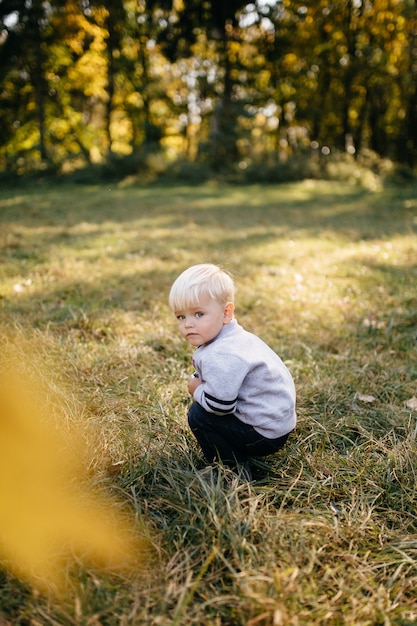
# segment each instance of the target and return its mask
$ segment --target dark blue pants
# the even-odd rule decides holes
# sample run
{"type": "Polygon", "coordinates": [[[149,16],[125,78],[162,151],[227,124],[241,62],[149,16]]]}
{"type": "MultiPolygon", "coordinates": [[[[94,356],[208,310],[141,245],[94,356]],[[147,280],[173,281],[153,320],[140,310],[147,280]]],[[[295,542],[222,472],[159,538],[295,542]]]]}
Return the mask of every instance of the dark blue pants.
{"type": "Polygon", "coordinates": [[[234,468],[238,464],[243,464],[253,456],[266,456],[274,453],[284,446],[289,434],[275,439],[269,439],[261,435],[251,426],[240,421],[235,415],[231,414],[220,416],[206,411],[195,401],[189,409],[188,418],[188,423],[202,450],[207,462],[221,461],[225,465],[234,468]]]}

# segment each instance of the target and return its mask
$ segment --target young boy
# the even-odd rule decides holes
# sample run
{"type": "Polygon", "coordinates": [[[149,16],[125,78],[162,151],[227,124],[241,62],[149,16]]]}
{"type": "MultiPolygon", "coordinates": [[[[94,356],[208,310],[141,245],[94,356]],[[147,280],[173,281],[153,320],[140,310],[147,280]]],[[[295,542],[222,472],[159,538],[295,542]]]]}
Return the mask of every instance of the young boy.
{"type": "Polygon", "coordinates": [[[173,283],[169,296],[169,304],[177,317],[180,333],[190,344],[196,347],[193,360],[195,372],[188,381],[188,390],[194,400],[188,414],[189,425],[201,448],[208,463],[219,462],[235,471],[248,481],[252,479],[249,460],[251,456],[267,456],[282,448],[296,423],[295,404],[295,387],[290,373],[278,355],[259,338],[241,327],[234,317],[234,303],[235,287],[231,276],[217,266],[210,264],[199,264],[186,269],[173,283]]]}

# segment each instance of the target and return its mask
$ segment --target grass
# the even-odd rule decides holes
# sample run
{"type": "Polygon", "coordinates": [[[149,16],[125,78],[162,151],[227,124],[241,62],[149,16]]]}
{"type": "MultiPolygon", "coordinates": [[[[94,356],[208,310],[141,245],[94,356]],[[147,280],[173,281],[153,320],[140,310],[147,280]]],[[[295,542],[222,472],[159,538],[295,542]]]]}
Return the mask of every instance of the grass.
{"type": "Polygon", "coordinates": [[[46,596],[4,569],[0,573],[0,612],[4,624],[107,625],[136,624],[154,626],[204,624],[208,626],[355,625],[417,625],[417,580],[416,411],[411,400],[416,397],[417,257],[417,187],[389,187],[372,192],[335,182],[307,182],[281,186],[121,187],[38,186],[0,191],[0,317],[3,341],[23,363],[30,345],[30,362],[36,370],[47,366],[47,377],[68,422],[77,424],[88,446],[85,479],[92,488],[117,494],[119,504],[145,523],[156,553],[150,567],[140,566],[136,575],[114,576],[79,560],[71,566],[69,592],[60,598],[46,596]],[[180,338],[166,299],[172,281],[186,266],[203,261],[217,262],[233,272],[238,282],[237,317],[244,326],[263,337],[282,357],[294,375],[298,396],[298,428],[281,453],[255,463],[255,485],[206,488],[195,475],[204,462],[186,424],[188,400],[186,386],[192,351],[180,338]]]}

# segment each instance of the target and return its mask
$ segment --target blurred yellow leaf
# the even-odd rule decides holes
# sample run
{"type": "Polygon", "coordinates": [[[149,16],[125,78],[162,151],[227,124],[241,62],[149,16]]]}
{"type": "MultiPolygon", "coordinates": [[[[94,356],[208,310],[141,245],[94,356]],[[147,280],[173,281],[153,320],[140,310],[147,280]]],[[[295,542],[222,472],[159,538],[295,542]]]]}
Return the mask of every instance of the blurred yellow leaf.
{"type": "Polygon", "coordinates": [[[41,589],[59,589],[64,583],[67,559],[75,555],[105,568],[123,568],[135,566],[140,558],[140,548],[145,542],[140,542],[131,522],[116,509],[114,501],[93,491],[87,484],[83,471],[84,446],[80,436],[68,428],[64,420],[57,419],[57,407],[41,401],[39,393],[46,376],[22,376],[22,372],[13,372],[13,366],[7,366],[7,352],[1,352],[0,369],[0,556],[4,565],[16,575],[24,578],[41,589]]]}

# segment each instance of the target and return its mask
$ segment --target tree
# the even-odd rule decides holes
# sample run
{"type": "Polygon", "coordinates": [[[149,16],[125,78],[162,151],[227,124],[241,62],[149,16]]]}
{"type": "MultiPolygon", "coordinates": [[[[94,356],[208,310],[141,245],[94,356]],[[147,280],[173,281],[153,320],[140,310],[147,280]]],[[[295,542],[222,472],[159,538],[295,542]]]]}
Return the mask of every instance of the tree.
{"type": "Polygon", "coordinates": [[[415,56],[417,33],[415,0],[313,0],[278,0],[271,2],[232,0],[65,0],[1,0],[0,7],[0,161],[4,168],[61,167],[70,161],[79,164],[102,162],[116,155],[167,149],[173,155],[208,161],[217,171],[237,163],[286,156],[317,146],[323,149],[359,153],[366,148],[414,166],[417,158],[417,75],[415,56]]]}
{"type": "MultiPolygon", "coordinates": [[[[241,41],[241,33],[239,25],[239,15],[247,4],[246,0],[212,0],[208,2],[197,0],[185,0],[181,3],[160,2],[160,6],[166,10],[171,11],[176,8],[175,19],[170,20],[159,38],[162,50],[171,62],[181,58],[192,56],[196,46],[200,49],[205,46],[207,52],[214,50],[217,68],[217,81],[215,87],[216,101],[213,106],[210,140],[212,164],[217,169],[221,168],[225,162],[235,161],[238,157],[237,136],[238,99],[236,91],[237,74],[234,70],[237,64],[238,51],[241,41]]],[[[206,80],[206,87],[210,83],[206,80]]]]}
{"type": "Polygon", "coordinates": [[[401,46],[400,50],[401,62],[398,75],[400,95],[400,99],[403,103],[403,114],[400,119],[400,129],[395,154],[396,159],[412,167],[417,163],[417,60],[416,56],[417,44],[417,3],[413,0],[406,0],[403,4],[403,9],[400,17],[403,35],[400,40],[401,46]]]}
{"type": "MultiPolygon", "coordinates": [[[[33,0],[25,3],[9,0],[1,4],[4,41],[1,50],[1,61],[4,68],[2,75],[6,79],[7,69],[16,81],[16,85],[13,89],[8,85],[2,95],[3,100],[14,100],[18,92],[22,104],[27,103],[35,107],[38,133],[38,139],[37,143],[41,161],[48,163],[49,159],[46,141],[45,114],[45,101],[47,93],[47,84],[45,78],[46,48],[51,34],[48,28],[48,4],[39,0],[33,0]]],[[[25,105],[18,108],[23,117],[27,117],[24,113],[25,105]]]]}

